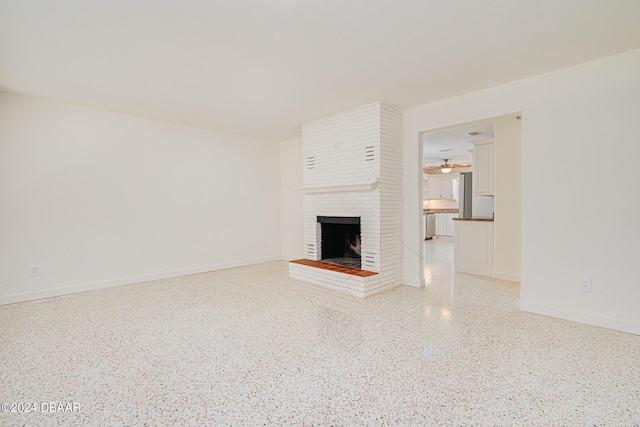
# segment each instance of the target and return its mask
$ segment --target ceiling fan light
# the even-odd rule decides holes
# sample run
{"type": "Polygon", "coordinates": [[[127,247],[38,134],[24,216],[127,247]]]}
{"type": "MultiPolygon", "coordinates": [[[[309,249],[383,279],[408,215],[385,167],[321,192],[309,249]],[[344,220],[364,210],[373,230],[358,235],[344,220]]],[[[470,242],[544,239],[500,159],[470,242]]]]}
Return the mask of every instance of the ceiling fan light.
{"type": "Polygon", "coordinates": [[[451,167],[443,167],[439,170],[441,170],[441,172],[447,174],[445,173],[449,173],[453,170],[452,169],[451,167]]]}

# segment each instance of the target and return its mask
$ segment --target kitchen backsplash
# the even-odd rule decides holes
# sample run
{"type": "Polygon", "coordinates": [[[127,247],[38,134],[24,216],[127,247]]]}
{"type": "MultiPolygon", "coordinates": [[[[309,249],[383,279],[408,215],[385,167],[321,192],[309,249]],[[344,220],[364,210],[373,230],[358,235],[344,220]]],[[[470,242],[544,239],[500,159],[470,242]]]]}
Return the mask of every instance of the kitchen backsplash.
{"type": "Polygon", "coordinates": [[[453,201],[449,200],[423,200],[423,208],[426,209],[433,209],[454,208],[458,208],[459,206],[458,204],[453,201]]]}

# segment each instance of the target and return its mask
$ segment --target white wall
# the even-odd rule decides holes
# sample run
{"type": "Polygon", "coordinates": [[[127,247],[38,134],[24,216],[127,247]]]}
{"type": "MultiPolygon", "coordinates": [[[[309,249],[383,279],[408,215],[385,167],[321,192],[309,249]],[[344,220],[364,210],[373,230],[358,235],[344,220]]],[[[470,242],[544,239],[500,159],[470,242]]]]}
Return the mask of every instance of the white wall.
{"type": "Polygon", "coordinates": [[[281,162],[282,166],[281,175],[282,213],[282,259],[287,260],[294,260],[304,258],[303,243],[303,192],[299,189],[303,187],[302,180],[302,138],[292,140],[281,143],[281,162]]]}
{"type": "Polygon", "coordinates": [[[522,270],[521,309],[640,334],[640,265],[638,261],[640,234],[640,194],[636,189],[637,176],[635,164],[640,157],[637,124],[640,111],[640,49],[630,52],[489,89],[405,110],[405,143],[404,196],[405,284],[420,282],[422,245],[418,238],[421,219],[419,187],[421,180],[421,154],[419,132],[522,111],[522,270]],[[593,293],[578,292],[580,277],[593,278],[593,293]],[[617,166],[602,174],[592,172],[608,162],[615,162],[617,166]],[[558,174],[567,169],[567,159],[572,165],[572,174],[558,174]]]}
{"type": "Polygon", "coordinates": [[[0,303],[5,303],[259,262],[281,258],[280,145],[274,142],[198,129],[0,92],[0,303]],[[41,276],[30,278],[28,267],[33,264],[40,268],[41,276]]]}
{"type": "Polygon", "coordinates": [[[492,217],[495,211],[495,200],[494,196],[480,196],[474,194],[472,197],[472,217],[492,217]]]}

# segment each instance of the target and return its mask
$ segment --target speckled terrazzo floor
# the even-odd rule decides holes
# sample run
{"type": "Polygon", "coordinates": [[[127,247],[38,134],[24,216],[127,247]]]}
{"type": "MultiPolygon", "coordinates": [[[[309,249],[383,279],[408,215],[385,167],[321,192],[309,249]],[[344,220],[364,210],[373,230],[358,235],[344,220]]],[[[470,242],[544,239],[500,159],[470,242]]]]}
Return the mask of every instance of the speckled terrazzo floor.
{"type": "Polygon", "coordinates": [[[640,426],[640,337],[518,311],[518,284],[452,273],[451,242],[426,242],[426,289],[403,287],[362,300],[289,279],[285,261],[109,289],[0,307],[0,402],[79,402],[80,413],[0,413],[1,426],[53,426],[76,425],[109,426],[287,425],[396,426],[588,426],[640,426]]]}

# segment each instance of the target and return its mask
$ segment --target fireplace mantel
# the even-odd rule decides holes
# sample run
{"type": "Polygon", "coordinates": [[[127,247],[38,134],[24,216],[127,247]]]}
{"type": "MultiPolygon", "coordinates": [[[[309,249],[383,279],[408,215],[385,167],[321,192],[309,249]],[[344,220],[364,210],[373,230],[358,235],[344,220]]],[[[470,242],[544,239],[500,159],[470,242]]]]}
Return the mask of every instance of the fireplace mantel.
{"type": "Polygon", "coordinates": [[[311,187],[305,187],[295,189],[302,191],[306,194],[329,193],[335,193],[358,192],[365,192],[372,191],[376,189],[379,183],[373,183],[369,182],[367,183],[359,184],[339,185],[333,186],[311,187]]]}

